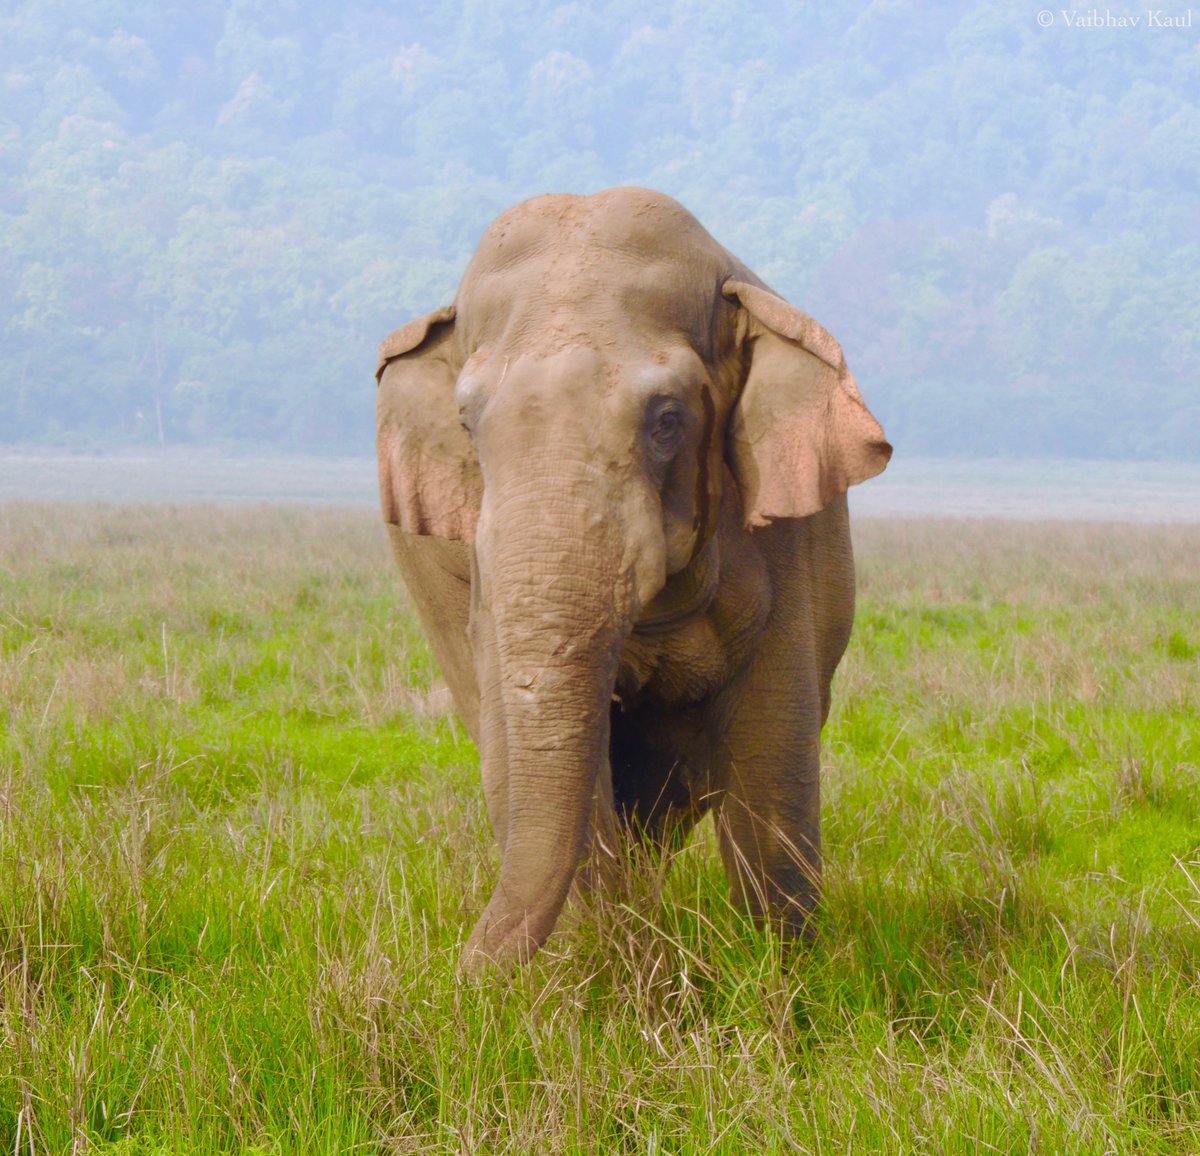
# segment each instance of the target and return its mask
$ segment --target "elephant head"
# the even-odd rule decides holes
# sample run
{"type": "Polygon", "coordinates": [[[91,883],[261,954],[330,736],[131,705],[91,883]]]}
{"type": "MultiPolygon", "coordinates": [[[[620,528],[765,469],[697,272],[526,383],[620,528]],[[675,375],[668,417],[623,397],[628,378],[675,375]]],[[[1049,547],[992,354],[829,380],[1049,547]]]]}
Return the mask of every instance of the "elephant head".
{"type": "Polygon", "coordinates": [[[713,566],[711,545],[722,503],[735,496],[747,527],[810,516],[851,485],[882,471],[891,450],[866,408],[837,343],[818,323],[774,294],[673,200],[643,189],[619,189],[589,197],[547,196],[517,205],[488,227],[452,305],[415,320],[386,339],[381,350],[377,437],[384,518],[405,533],[458,540],[473,547],[470,628],[480,696],[478,739],[502,863],[497,887],[466,948],[494,960],[525,959],[552,930],[586,848],[594,796],[606,787],[610,708],[622,649],[637,624],[652,619],[713,566]]]}

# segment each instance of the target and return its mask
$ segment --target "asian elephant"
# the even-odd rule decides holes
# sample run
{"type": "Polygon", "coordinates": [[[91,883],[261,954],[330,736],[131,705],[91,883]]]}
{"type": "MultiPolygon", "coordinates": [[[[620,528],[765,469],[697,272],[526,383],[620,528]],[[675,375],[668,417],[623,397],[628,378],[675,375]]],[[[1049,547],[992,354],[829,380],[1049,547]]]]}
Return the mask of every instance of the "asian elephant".
{"type": "Polygon", "coordinates": [[[671,198],[645,189],[619,188],[588,196],[548,195],[518,204],[489,225],[452,304],[410,322],[382,342],[378,371],[377,444],[382,507],[394,554],[466,728],[479,746],[487,806],[501,850],[500,878],[463,951],[467,969],[527,960],[548,937],[588,851],[602,858],[621,830],[654,845],[679,836],[711,808],[733,894],[752,913],[792,933],[804,931],[819,888],[819,735],[829,709],[831,678],[850,637],[854,604],[854,576],[845,491],[883,470],[892,452],[828,331],[774,293],[671,198]]]}

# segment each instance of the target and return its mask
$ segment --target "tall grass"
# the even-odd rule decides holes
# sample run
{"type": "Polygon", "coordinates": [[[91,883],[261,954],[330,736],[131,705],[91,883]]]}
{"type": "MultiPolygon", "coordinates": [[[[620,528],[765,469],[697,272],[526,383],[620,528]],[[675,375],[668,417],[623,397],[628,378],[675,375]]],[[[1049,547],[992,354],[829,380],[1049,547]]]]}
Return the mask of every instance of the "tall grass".
{"type": "Polygon", "coordinates": [[[593,908],[577,900],[531,968],[481,985],[456,978],[455,955],[497,867],[470,746],[447,711],[428,653],[397,586],[375,517],[365,511],[0,506],[0,1152],[200,1153],[601,1152],[1183,1152],[1200,1150],[1200,529],[933,522],[859,524],[860,613],[826,733],[826,893],[817,941],[790,953],[731,909],[709,831],[665,863],[644,864],[629,902],[593,908]]]}

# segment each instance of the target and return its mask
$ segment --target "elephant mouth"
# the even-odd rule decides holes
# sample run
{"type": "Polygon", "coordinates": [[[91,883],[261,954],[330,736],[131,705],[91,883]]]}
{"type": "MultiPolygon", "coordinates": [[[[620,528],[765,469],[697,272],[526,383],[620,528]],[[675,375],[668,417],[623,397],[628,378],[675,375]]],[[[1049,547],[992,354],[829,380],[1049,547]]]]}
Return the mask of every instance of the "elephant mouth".
{"type": "Polygon", "coordinates": [[[717,539],[714,534],[686,567],[669,577],[665,586],[644,608],[634,624],[632,632],[636,635],[651,636],[665,634],[680,624],[705,612],[715,598],[720,576],[719,554],[717,547],[717,539]]]}

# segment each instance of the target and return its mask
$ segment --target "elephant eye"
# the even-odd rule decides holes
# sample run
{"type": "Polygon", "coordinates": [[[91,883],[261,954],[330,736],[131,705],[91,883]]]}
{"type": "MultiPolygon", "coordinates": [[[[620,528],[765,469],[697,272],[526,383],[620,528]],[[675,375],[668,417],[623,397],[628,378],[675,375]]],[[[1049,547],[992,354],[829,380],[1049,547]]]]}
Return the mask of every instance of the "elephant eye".
{"type": "Polygon", "coordinates": [[[677,406],[670,405],[662,407],[653,418],[649,433],[652,448],[660,455],[668,456],[677,449],[684,430],[684,415],[677,406]]]}

